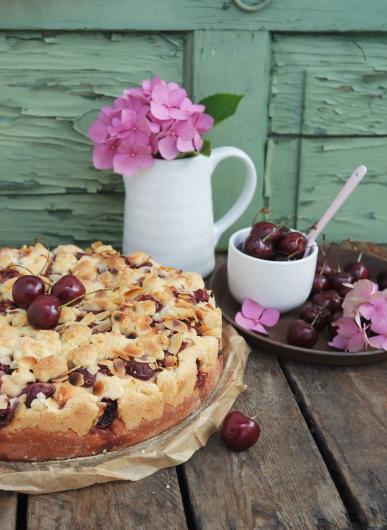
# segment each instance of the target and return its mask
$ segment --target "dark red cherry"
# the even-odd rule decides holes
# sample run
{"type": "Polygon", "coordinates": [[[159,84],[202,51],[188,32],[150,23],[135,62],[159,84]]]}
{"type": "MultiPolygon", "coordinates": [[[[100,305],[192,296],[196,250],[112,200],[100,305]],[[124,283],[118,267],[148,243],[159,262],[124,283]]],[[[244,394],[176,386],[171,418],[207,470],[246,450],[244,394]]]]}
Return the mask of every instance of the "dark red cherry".
{"type": "Polygon", "coordinates": [[[350,263],[346,265],[344,270],[349,273],[353,276],[355,281],[357,281],[363,279],[368,279],[369,275],[369,272],[366,266],[360,262],[356,262],[350,263]]]}
{"type": "Polygon", "coordinates": [[[331,339],[332,339],[336,336],[337,332],[337,327],[333,325],[336,321],[343,317],[343,313],[340,311],[338,312],[333,314],[328,325],[328,333],[331,339]]]}
{"type": "Polygon", "coordinates": [[[260,239],[264,238],[268,236],[268,240],[270,237],[276,230],[276,225],[273,223],[265,221],[260,221],[256,223],[252,226],[252,227],[249,235],[260,239]]]}
{"type": "Polygon", "coordinates": [[[312,348],[316,343],[318,339],[318,334],[316,330],[312,325],[305,321],[300,319],[298,319],[291,323],[288,329],[287,336],[287,340],[289,344],[300,347],[305,348],[312,348]]]}
{"type": "Polygon", "coordinates": [[[304,235],[299,232],[294,231],[288,233],[281,238],[278,244],[278,251],[293,257],[297,258],[301,258],[306,248],[307,241],[304,235]]]}
{"type": "Polygon", "coordinates": [[[316,330],[320,330],[326,327],[330,320],[331,316],[329,311],[327,308],[316,305],[308,301],[304,306],[301,307],[299,314],[300,319],[304,320],[310,324],[314,323],[313,325],[316,330]]]}
{"type": "Polygon", "coordinates": [[[136,378],[144,381],[149,379],[155,374],[155,370],[147,363],[142,363],[138,362],[132,359],[126,364],[126,373],[136,378]]]}
{"type": "Polygon", "coordinates": [[[333,271],[332,267],[327,263],[325,262],[318,262],[316,268],[316,274],[319,274],[327,276],[328,278],[332,275],[333,271]]]}
{"type": "Polygon", "coordinates": [[[43,281],[38,276],[32,275],[24,275],[17,279],[13,285],[12,290],[12,294],[14,302],[17,306],[22,308],[27,309],[32,302],[34,300],[40,295],[44,294],[45,290],[45,285],[43,281]]]}
{"type": "Polygon", "coordinates": [[[27,318],[29,323],[34,327],[38,329],[45,329],[45,330],[54,328],[58,323],[60,311],[60,301],[57,297],[50,294],[44,294],[37,297],[29,306],[27,310],[27,318]]]}
{"type": "Polygon", "coordinates": [[[44,383],[35,382],[27,385],[22,391],[22,394],[26,394],[26,407],[29,408],[32,402],[37,396],[40,393],[44,394],[46,398],[53,396],[55,393],[56,389],[54,384],[44,383]]]}
{"type": "Polygon", "coordinates": [[[339,295],[336,290],[328,290],[320,293],[316,293],[312,298],[312,302],[318,306],[327,307],[331,314],[338,312],[341,308],[342,304],[342,299],[339,295]]]}
{"type": "Polygon", "coordinates": [[[351,288],[343,284],[350,284],[354,283],[355,279],[351,273],[344,271],[340,272],[336,272],[331,275],[330,280],[330,287],[338,292],[340,296],[344,297],[351,289],[351,288]]]}
{"type": "Polygon", "coordinates": [[[271,260],[273,257],[273,244],[269,241],[263,241],[262,239],[253,237],[254,236],[249,236],[245,241],[243,247],[243,251],[247,254],[253,257],[265,260],[271,260]]]}
{"type": "Polygon", "coordinates": [[[257,423],[240,412],[235,410],[229,412],[226,416],[222,424],[220,431],[221,438],[226,446],[233,451],[239,452],[246,450],[256,443],[260,435],[260,428],[257,423]]]}
{"type": "Polygon", "coordinates": [[[101,416],[100,416],[96,425],[97,428],[101,428],[103,429],[108,427],[112,424],[115,419],[117,415],[117,401],[113,400],[109,398],[101,398],[101,402],[105,404],[105,408],[101,416]]]}
{"type": "Polygon", "coordinates": [[[329,281],[327,277],[325,275],[317,274],[316,274],[313,281],[311,292],[313,294],[323,291],[328,289],[329,285],[329,281]]]}
{"type": "Polygon", "coordinates": [[[379,273],[377,277],[377,282],[380,290],[382,291],[386,289],[387,289],[387,271],[383,271],[379,273]]]}
{"type": "Polygon", "coordinates": [[[86,294],[86,290],[84,286],[76,276],[70,274],[64,276],[57,281],[52,288],[51,293],[59,299],[62,304],[65,304],[77,298],[86,294]]]}

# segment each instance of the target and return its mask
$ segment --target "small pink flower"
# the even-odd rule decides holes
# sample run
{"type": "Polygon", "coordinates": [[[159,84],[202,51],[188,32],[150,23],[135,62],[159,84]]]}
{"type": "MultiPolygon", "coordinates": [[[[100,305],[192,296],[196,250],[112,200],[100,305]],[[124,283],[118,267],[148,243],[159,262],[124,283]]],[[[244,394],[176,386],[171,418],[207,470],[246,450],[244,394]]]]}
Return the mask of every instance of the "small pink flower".
{"type": "Polygon", "coordinates": [[[383,349],[387,351],[387,334],[379,334],[381,335],[376,335],[369,338],[368,341],[371,346],[375,348],[379,348],[383,349]]]}
{"type": "Polygon", "coordinates": [[[235,322],[246,330],[253,331],[264,334],[269,334],[264,326],[273,327],[278,323],[280,316],[279,311],[275,309],[265,308],[251,299],[248,298],[244,300],[241,308],[241,312],[238,312],[235,317],[235,322]]]}
{"type": "Polygon", "coordinates": [[[94,146],[93,151],[92,157],[93,163],[96,169],[111,169],[113,165],[113,159],[117,151],[119,144],[119,140],[112,138],[114,139],[109,139],[102,143],[99,143],[94,146]]]}
{"type": "Polygon", "coordinates": [[[160,136],[164,136],[159,140],[158,147],[161,156],[167,160],[172,160],[180,153],[193,151],[195,149],[193,143],[196,131],[190,119],[185,121],[174,121],[171,126],[163,132],[160,136]]]}
{"type": "Polygon", "coordinates": [[[387,334],[387,298],[385,293],[380,292],[376,292],[370,297],[369,302],[361,304],[359,308],[359,314],[367,320],[371,321],[371,328],[375,333],[382,334],[387,334]]]}
{"type": "Polygon", "coordinates": [[[129,143],[122,143],[118,149],[118,153],[114,155],[113,162],[113,168],[116,173],[121,175],[124,177],[130,177],[138,170],[146,169],[153,165],[153,160],[150,146],[138,145],[133,145],[129,143]]]}
{"type": "Polygon", "coordinates": [[[369,302],[372,296],[378,289],[377,284],[369,280],[359,280],[347,294],[344,299],[342,307],[343,307],[343,313],[344,317],[350,317],[355,318],[358,312],[361,305],[369,302]]]}
{"type": "Polygon", "coordinates": [[[153,116],[159,120],[166,120],[170,119],[179,120],[184,120],[189,117],[189,113],[186,111],[181,109],[180,106],[187,95],[186,91],[174,83],[168,83],[162,81],[154,86],[152,90],[152,97],[150,105],[151,113],[153,116]]]}
{"type": "Polygon", "coordinates": [[[337,335],[328,344],[336,349],[352,352],[357,352],[362,350],[367,347],[368,341],[365,330],[360,323],[360,319],[356,320],[349,317],[343,317],[335,322],[334,325],[337,329],[337,335]]]}
{"type": "Polygon", "coordinates": [[[144,108],[139,112],[129,109],[124,109],[121,111],[119,116],[113,118],[111,124],[108,128],[108,131],[111,137],[115,137],[123,139],[127,142],[137,145],[146,145],[149,143],[149,139],[151,132],[149,121],[146,117],[147,110],[144,108]]]}

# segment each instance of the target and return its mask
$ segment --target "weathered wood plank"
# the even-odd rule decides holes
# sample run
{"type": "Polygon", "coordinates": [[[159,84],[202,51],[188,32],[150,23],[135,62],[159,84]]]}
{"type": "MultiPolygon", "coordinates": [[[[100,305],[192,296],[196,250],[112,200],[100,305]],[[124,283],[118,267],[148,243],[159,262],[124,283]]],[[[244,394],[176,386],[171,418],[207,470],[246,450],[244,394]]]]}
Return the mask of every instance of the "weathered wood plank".
{"type": "Polygon", "coordinates": [[[177,477],[174,469],[166,469],[138,482],[116,482],[85,488],[80,490],[51,494],[30,496],[28,500],[28,513],[27,524],[28,530],[112,530],[133,529],[148,530],[169,528],[175,530],[182,530],[187,528],[177,477]]]}
{"type": "MultiPolygon", "coordinates": [[[[0,27],[7,29],[21,28],[36,29],[112,29],[156,30],[225,29],[256,29],[296,31],[386,31],[387,6],[384,0],[370,0],[367,4],[361,0],[340,1],[334,0],[326,0],[322,3],[308,0],[273,0],[270,5],[258,13],[248,14],[238,9],[231,0],[147,0],[146,4],[141,0],[111,0],[108,4],[102,0],[69,0],[59,3],[54,0],[36,0],[32,3],[27,0],[3,0],[0,27]]],[[[249,0],[245,0],[245,4],[253,4],[249,0]]]]}
{"type": "Polygon", "coordinates": [[[57,195],[0,197],[0,245],[11,245],[19,246],[25,243],[33,242],[36,238],[41,238],[52,246],[60,244],[73,242],[85,246],[90,242],[99,239],[112,244],[120,249],[122,242],[122,229],[124,196],[118,194],[77,194],[57,195]]]}
{"type": "Polygon", "coordinates": [[[0,492],[0,526],[1,530],[16,530],[17,501],[17,494],[13,493],[4,492],[0,492]]]}
{"type": "Polygon", "coordinates": [[[340,241],[349,237],[359,240],[370,240],[383,243],[387,242],[387,236],[385,228],[385,209],[386,183],[385,176],[387,144],[387,138],[352,138],[298,139],[277,138],[269,140],[268,161],[266,171],[269,193],[269,205],[273,213],[273,219],[279,220],[296,215],[296,226],[302,230],[306,230],[318,220],[344,183],[353,169],[360,164],[366,164],[369,169],[368,175],[339,211],[327,227],[325,231],[329,240],[340,241]]]}
{"type": "Polygon", "coordinates": [[[205,450],[198,451],[184,466],[185,473],[196,527],[203,529],[267,529],[272,528],[349,529],[349,524],[345,509],[299,410],[276,359],[254,351],[250,356],[246,373],[247,389],[238,400],[235,407],[253,416],[257,414],[263,433],[258,443],[246,452],[237,454],[227,451],[216,434],[211,438],[205,450]]]}
{"type": "MultiPolygon", "coordinates": [[[[242,148],[249,154],[255,163],[257,170],[258,181],[256,194],[249,208],[233,227],[225,233],[219,244],[219,249],[226,249],[229,235],[232,231],[250,224],[255,214],[263,205],[264,150],[267,132],[267,106],[269,86],[270,51],[270,36],[267,32],[233,31],[200,31],[193,34],[193,54],[192,79],[194,96],[197,101],[207,94],[219,91],[233,92],[245,95],[235,116],[216,127],[209,136],[214,146],[231,145],[242,148]]],[[[240,193],[243,183],[243,167],[240,162],[229,161],[221,165],[214,177],[213,189],[215,218],[219,218],[231,207],[240,193]]]]}
{"type": "Polygon", "coordinates": [[[387,389],[386,385],[387,371],[387,364],[383,363],[355,368],[336,368],[300,364],[284,361],[286,373],[303,407],[304,412],[311,425],[333,474],[340,483],[349,506],[360,522],[360,528],[383,529],[387,527],[387,448],[386,441],[387,419],[387,389]]]}
{"type": "Polygon", "coordinates": [[[50,36],[40,33],[13,32],[0,34],[0,193],[45,194],[88,192],[108,192],[122,190],[121,178],[107,171],[97,171],[91,165],[91,143],[87,137],[87,129],[101,107],[108,104],[126,88],[157,73],[166,78],[182,82],[184,40],[176,34],[161,35],[143,34],[62,33],[50,36]]]}
{"type": "Polygon", "coordinates": [[[273,42],[273,78],[270,111],[270,120],[271,132],[275,134],[332,135],[387,135],[387,107],[384,102],[387,92],[387,41],[384,35],[315,36],[300,36],[276,35],[273,42]]]}

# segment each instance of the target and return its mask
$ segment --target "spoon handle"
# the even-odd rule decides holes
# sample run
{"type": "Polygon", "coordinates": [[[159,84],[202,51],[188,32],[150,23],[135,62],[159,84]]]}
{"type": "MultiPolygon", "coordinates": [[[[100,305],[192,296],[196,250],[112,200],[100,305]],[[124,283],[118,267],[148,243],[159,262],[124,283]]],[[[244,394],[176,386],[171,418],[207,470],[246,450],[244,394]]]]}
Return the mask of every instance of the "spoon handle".
{"type": "Polygon", "coordinates": [[[309,249],[318,237],[322,231],[336,213],[351,194],[366,174],[367,172],[367,167],[361,164],[353,173],[342,188],[334,200],[319,221],[307,236],[307,249],[305,255],[309,254],[309,249]]]}

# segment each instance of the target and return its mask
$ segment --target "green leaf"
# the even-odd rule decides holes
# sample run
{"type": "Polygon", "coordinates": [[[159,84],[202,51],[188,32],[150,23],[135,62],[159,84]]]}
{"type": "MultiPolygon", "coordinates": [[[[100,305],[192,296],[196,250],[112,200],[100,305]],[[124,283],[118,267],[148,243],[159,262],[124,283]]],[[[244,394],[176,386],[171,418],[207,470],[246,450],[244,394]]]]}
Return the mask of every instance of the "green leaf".
{"type": "Polygon", "coordinates": [[[233,115],[236,111],[240,102],[244,96],[242,95],[227,93],[219,93],[206,97],[199,103],[204,105],[206,113],[213,117],[215,124],[219,123],[233,115]]]}
{"type": "Polygon", "coordinates": [[[201,154],[205,156],[210,156],[211,154],[212,148],[211,143],[208,139],[204,139],[203,148],[202,146],[201,154]]]}

